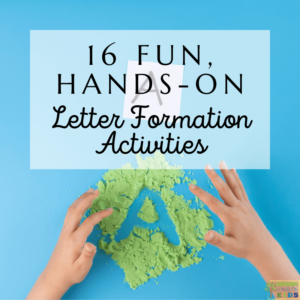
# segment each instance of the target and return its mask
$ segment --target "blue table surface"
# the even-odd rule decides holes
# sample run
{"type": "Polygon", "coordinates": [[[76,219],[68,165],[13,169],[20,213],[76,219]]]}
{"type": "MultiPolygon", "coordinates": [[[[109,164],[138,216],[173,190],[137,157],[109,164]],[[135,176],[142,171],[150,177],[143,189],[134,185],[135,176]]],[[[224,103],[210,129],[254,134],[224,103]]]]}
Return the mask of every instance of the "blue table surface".
{"type": "MultiPolygon", "coordinates": [[[[299,271],[300,265],[299,171],[300,163],[299,154],[298,113],[300,106],[298,89],[299,51],[299,1],[177,1],[73,1],[8,1],[0,0],[0,92],[1,107],[0,126],[0,206],[2,215],[0,221],[1,232],[0,263],[0,299],[24,299],[45,266],[57,241],[68,206],[91,185],[99,180],[106,170],[29,170],[29,123],[30,119],[29,32],[35,29],[113,29],[157,29],[249,30],[271,30],[271,170],[243,170],[239,172],[253,205],[270,231],[279,242],[299,271]]],[[[258,299],[267,299],[264,281],[254,267],[246,261],[226,254],[210,245],[203,250],[203,262],[175,272],[166,271],[157,279],[158,285],[153,279],[133,292],[127,283],[123,283],[124,273],[104,252],[98,251],[91,271],[84,282],[71,288],[64,297],[70,299],[258,299]],[[224,254],[225,260],[217,259],[224,254]]],[[[170,240],[176,243],[177,237],[163,208],[161,214],[170,240]]],[[[203,170],[194,170],[194,176],[200,186],[210,189],[203,170]]],[[[187,184],[176,187],[177,192],[191,198],[187,184]]],[[[120,238],[127,235],[135,218],[120,231],[120,238]]],[[[132,215],[138,210],[142,197],[148,193],[144,190],[132,209],[132,215]]],[[[97,242],[99,232],[94,231],[88,240],[97,242]]],[[[213,215],[217,228],[224,228],[218,218],[213,215]]],[[[162,200],[154,196],[158,204],[162,200]]]]}

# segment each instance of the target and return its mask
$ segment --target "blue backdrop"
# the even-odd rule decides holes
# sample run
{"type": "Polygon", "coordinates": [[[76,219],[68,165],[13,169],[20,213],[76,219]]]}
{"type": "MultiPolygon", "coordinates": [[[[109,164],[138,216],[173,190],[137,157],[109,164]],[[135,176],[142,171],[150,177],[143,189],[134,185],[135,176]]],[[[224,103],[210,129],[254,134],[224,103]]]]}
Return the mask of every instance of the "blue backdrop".
{"type": "MultiPolygon", "coordinates": [[[[0,130],[0,206],[2,215],[0,221],[0,299],[24,299],[47,262],[59,235],[67,207],[90,186],[100,179],[105,170],[56,171],[52,170],[29,170],[29,110],[30,92],[29,32],[34,29],[90,29],[204,29],[210,30],[219,29],[233,30],[262,29],[271,30],[271,169],[264,171],[243,170],[239,172],[254,206],[270,231],[280,243],[298,270],[300,266],[299,248],[300,210],[298,185],[300,177],[298,170],[300,166],[298,125],[299,95],[297,88],[299,64],[299,23],[300,1],[176,1],[53,1],[8,1],[0,0],[0,99],[1,103],[0,130]]],[[[225,254],[225,261],[218,259],[222,252],[209,245],[203,252],[204,260],[200,264],[174,272],[165,271],[158,279],[159,285],[152,280],[134,291],[123,281],[124,273],[103,251],[98,251],[92,270],[84,282],[71,288],[64,298],[81,299],[167,299],[267,299],[264,281],[254,267],[244,260],[225,254]]],[[[204,171],[193,171],[199,185],[209,188],[204,171]]],[[[191,196],[186,185],[177,187],[187,198],[191,196]]],[[[97,242],[98,233],[94,232],[89,238],[97,242]]],[[[217,228],[222,228],[221,224],[214,215],[217,228]]]]}

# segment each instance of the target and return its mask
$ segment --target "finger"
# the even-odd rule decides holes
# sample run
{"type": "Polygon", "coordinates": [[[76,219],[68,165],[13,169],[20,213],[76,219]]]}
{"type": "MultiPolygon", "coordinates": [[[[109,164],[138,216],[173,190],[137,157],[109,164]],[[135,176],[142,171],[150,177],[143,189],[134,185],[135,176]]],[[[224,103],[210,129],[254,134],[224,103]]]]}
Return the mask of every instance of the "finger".
{"type": "Polygon", "coordinates": [[[80,196],[74,201],[72,205],[77,205],[82,199],[84,197],[91,193],[93,193],[95,190],[91,188],[89,188],[85,193],[80,196]]]}
{"type": "Polygon", "coordinates": [[[83,216],[86,211],[92,204],[93,200],[99,196],[99,192],[98,189],[94,190],[93,189],[89,189],[88,191],[81,196],[69,207],[65,220],[64,227],[65,231],[74,232],[78,227],[83,216]]]}
{"type": "Polygon", "coordinates": [[[215,187],[219,193],[220,196],[227,206],[234,206],[237,202],[238,201],[233,193],[229,187],[217,173],[212,168],[210,165],[206,165],[205,167],[205,171],[208,176],[215,187]]]}
{"type": "Polygon", "coordinates": [[[227,166],[225,162],[226,161],[221,161],[219,164],[220,169],[227,184],[235,196],[238,200],[243,200],[244,197],[241,190],[239,185],[234,176],[230,171],[227,166]]]}
{"type": "Polygon", "coordinates": [[[106,218],[112,214],[113,210],[112,208],[108,208],[108,209],[103,210],[96,213],[92,215],[85,219],[79,227],[74,233],[76,235],[76,239],[79,244],[83,244],[85,243],[87,238],[93,230],[95,225],[102,221],[102,219],[106,218]]]}
{"type": "Polygon", "coordinates": [[[229,208],[224,204],[216,198],[209,193],[205,191],[199,187],[193,184],[190,184],[189,187],[191,192],[195,195],[210,208],[210,210],[216,214],[222,219],[228,212],[229,208]]]}
{"type": "Polygon", "coordinates": [[[207,232],[204,238],[206,242],[217,247],[221,250],[227,253],[230,253],[235,243],[235,239],[232,237],[225,236],[218,233],[215,231],[211,230],[207,232]]]}
{"type": "Polygon", "coordinates": [[[74,263],[74,264],[78,266],[81,270],[88,272],[92,265],[93,259],[96,253],[96,246],[90,243],[86,243],[84,246],[84,247],[81,254],[80,255],[74,263]]]}
{"type": "Polygon", "coordinates": [[[246,201],[250,202],[249,200],[246,192],[242,182],[239,177],[237,173],[235,168],[231,169],[231,172],[235,178],[240,187],[240,189],[243,195],[243,197],[246,201]]]}

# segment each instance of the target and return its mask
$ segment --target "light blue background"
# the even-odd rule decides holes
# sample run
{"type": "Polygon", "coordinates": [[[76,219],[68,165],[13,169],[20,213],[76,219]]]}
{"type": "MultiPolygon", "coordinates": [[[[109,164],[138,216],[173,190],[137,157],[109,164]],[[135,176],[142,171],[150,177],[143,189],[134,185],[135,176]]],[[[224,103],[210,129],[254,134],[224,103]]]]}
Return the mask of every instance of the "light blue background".
{"type": "MultiPolygon", "coordinates": [[[[280,243],[298,270],[300,270],[299,239],[300,220],[299,215],[299,172],[300,162],[299,155],[298,112],[300,108],[298,88],[299,80],[299,1],[221,1],[152,1],[148,3],[117,1],[104,2],[98,1],[0,1],[0,92],[1,106],[0,129],[1,140],[0,147],[0,208],[2,215],[0,221],[0,299],[17,299],[24,298],[47,262],[58,238],[66,210],[76,197],[97,181],[105,171],[81,171],[29,170],[29,31],[35,29],[183,29],[271,30],[271,169],[263,171],[245,170],[239,172],[254,206],[271,232],[280,243]]],[[[217,249],[209,245],[203,252],[205,260],[198,265],[175,272],[165,272],[158,280],[158,285],[151,281],[133,292],[127,285],[123,283],[123,271],[99,250],[91,272],[83,283],[73,287],[64,297],[76,299],[144,299],[148,298],[207,299],[266,299],[265,284],[256,270],[246,261],[226,255],[224,261],[214,259],[222,253],[217,249]]],[[[204,171],[195,171],[195,176],[200,186],[208,187],[204,171]]],[[[182,186],[182,193],[189,197],[187,186],[182,186]]]]}
{"type": "MultiPolygon", "coordinates": [[[[167,159],[176,158],[176,162],[185,168],[200,169],[210,160],[213,167],[217,167],[217,161],[224,160],[240,169],[270,169],[270,32],[265,30],[257,31],[198,31],[194,30],[186,31],[142,31],[53,31],[31,31],[30,40],[30,145],[30,168],[35,169],[101,169],[120,168],[123,164],[134,160],[135,155],[114,154],[110,146],[101,156],[94,151],[103,149],[102,143],[106,142],[112,131],[116,130],[116,149],[123,140],[129,141],[134,132],[139,140],[144,136],[144,142],[151,141],[151,150],[155,141],[160,142],[162,136],[166,138],[170,132],[174,139],[180,136],[180,149],[185,141],[192,140],[195,146],[200,138],[204,147],[209,147],[201,156],[195,152],[182,157],[178,154],[166,154],[167,159]],[[200,45],[200,67],[189,56],[184,67],[182,84],[186,84],[190,87],[181,91],[180,116],[189,115],[192,120],[198,115],[207,115],[211,106],[216,116],[212,119],[214,123],[220,110],[222,122],[227,115],[245,115],[254,122],[249,129],[245,128],[242,120],[240,128],[235,127],[230,129],[222,128],[189,128],[185,125],[181,129],[178,123],[176,129],[168,129],[163,125],[154,129],[149,127],[146,120],[142,122],[140,128],[134,129],[130,124],[136,124],[137,120],[125,119],[124,127],[117,130],[113,124],[109,129],[93,128],[64,129],[52,128],[57,116],[53,109],[65,104],[66,112],[59,116],[59,124],[65,125],[72,114],[78,115],[84,106],[88,113],[93,106],[97,115],[120,115],[122,120],[125,95],[113,85],[112,94],[108,94],[108,74],[112,74],[121,84],[126,73],[128,60],[138,61],[138,45],[150,45],[144,50],[148,55],[143,57],[143,61],[157,62],[157,45],[161,45],[163,58],[170,58],[170,45],[174,45],[173,65],[182,65],[182,44],[196,55],[197,45],[200,45]],[[212,74],[217,80],[216,90],[208,95],[200,94],[195,87],[198,76],[206,73],[212,74]],[[225,94],[225,73],[239,85],[239,74],[243,74],[243,93],[241,94],[229,84],[228,94],[225,94]],[[116,63],[107,67],[102,61],[102,51],[113,42],[116,43],[109,48],[116,56],[116,63]],[[70,82],[71,74],[75,74],[74,85],[75,93],[71,94],[70,86],[62,86],[61,94],[57,93],[58,74],[62,74],[62,82],[70,82]],[[87,89],[86,94],[81,94],[92,72],[94,75],[102,94],[98,95],[95,89],[87,89]],[[89,45],[93,45],[93,66],[89,66],[89,45]],[[212,67],[208,69],[208,62],[212,62],[212,67]]],[[[173,87],[167,101],[162,94],[162,102],[173,101],[180,88],[172,83],[173,87]]],[[[204,77],[201,81],[201,88],[206,91],[211,91],[212,81],[204,77]]],[[[168,115],[172,113],[163,106],[152,108],[153,113],[162,114],[161,109],[168,115]]],[[[153,105],[153,101],[148,102],[142,97],[134,104],[153,105]]],[[[129,95],[130,77],[127,73],[126,82],[129,95]]],[[[174,76],[171,72],[168,80],[169,84],[174,76]]],[[[170,149],[174,149],[175,140],[170,149]]],[[[167,68],[163,73],[169,73],[167,68]]]]}

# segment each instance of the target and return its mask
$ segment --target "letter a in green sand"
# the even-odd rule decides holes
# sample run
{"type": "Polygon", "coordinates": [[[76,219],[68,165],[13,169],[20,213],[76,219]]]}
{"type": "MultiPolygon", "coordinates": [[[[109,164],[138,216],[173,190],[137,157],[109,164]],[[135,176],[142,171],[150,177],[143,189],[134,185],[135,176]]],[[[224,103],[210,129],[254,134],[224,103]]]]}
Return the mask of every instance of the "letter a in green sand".
{"type": "Polygon", "coordinates": [[[153,202],[149,197],[146,197],[142,206],[138,214],[138,217],[144,221],[148,223],[153,223],[160,219],[159,218],[158,214],[155,208],[156,205],[153,202]]]}
{"type": "MultiPolygon", "coordinates": [[[[91,209],[91,214],[95,213],[109,207],[113,207],[114,211],[112,215],[102,220],[99,227],[102,229],[99,248],[104,250],[125,272],[125,280],[133,290],[145,283],[151,278],[157,278],[166,270],[175,272],[181,268],[185,268],[198,263],[203,260],[198,254],[207,244],[203,237],[213,226],[213,222],[208,212],[202,207],[190,208],[191,201],[174,192],[175,185],[180,184],[185,176],[181,166],[171,166],[161,152],[156,152],[153,157],[142,158],[138,153],[136,157],[138,165],[136,170],[129,162],[120,169],[109,170],[103,175],[103,179],[98,182],[99,195],[93,202],[91,209]],[[172,244],[161,230],[157,227],[154,231],[135,226],[126,239],[117,242],[115,238],[118,231],[121,227],[127,216],[130,207],[144,188],[146,188],[159,194],[166,207],[169,216],[175,227],[180,242],[179,246],[172,244]]],[[[156,214],[155,207],[150,199],[144,203],[140,212],[147,223],[144,217],[152,214],[148,212],[148,207],[156,214]]]]}

